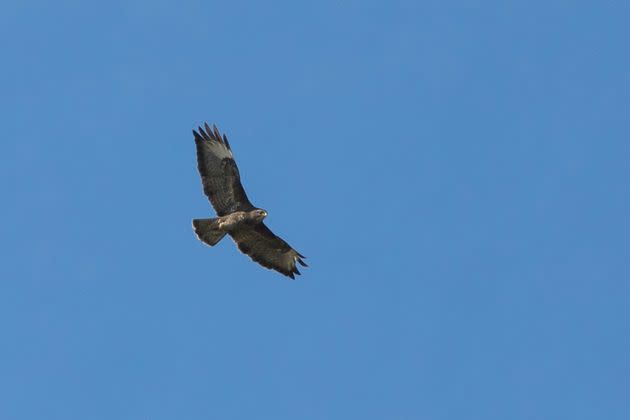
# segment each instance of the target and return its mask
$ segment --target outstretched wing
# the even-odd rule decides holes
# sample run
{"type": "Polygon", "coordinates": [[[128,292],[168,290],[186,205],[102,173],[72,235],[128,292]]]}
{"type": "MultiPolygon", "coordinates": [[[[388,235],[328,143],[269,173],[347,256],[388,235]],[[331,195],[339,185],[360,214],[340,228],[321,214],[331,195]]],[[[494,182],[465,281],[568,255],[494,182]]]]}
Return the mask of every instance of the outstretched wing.
{"type": "Polygon", "coordinates": [[[267,268],[275,270],[293,279],[300,273],[296,266],[296,262],[306,267],[307,265],[302,259],[304,256],[299,253],[271,231],[264,223],[260,223],[253,226],[244,227],[231,232],[230,234],[240,250],[261,265],[267,268]]]}
{"type": "Polygon", "coordinates": [[[206,122],[205,129],[199,126],[198,131],[193,130],[197,153],[198,170],[201,176],[204,191],[219,216],[225,215],[237,211],[249,211],[255,208],[249,200],[240,181],[239,172],[226,136],[220,134],[216,126],[211,129],[206,122]]]}

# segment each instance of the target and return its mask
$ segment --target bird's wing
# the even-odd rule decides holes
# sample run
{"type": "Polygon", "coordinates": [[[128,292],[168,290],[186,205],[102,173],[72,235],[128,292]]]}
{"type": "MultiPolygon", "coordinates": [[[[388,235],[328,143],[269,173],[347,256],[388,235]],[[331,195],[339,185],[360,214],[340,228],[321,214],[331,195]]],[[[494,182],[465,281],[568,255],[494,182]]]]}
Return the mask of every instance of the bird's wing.
{"type": "Polygon", "coordinates": [[[206,122],[205,129],[199,126],[198,131],[193,130],[194,138],[196,144],[198,169],[202,179],[203,189],[219,216],[225,215],[237,211],[249,211],[255,208],[249,200],[240,181],[239,172],[226,136],[220,134],[216,126],[211,129],[206,122]]]}
{"type": "Polygon", "coordinates": [[[261,265],[267,268],[275,270],[293,279],[300,274],[296,266],[296,262],[306,267],[307,265],[301,258],[306,258],[290,246],[282,239],[277,236],[262,222],[253,226],[249,226],[230,232],[230,234],[240,250],[261,265]]]}

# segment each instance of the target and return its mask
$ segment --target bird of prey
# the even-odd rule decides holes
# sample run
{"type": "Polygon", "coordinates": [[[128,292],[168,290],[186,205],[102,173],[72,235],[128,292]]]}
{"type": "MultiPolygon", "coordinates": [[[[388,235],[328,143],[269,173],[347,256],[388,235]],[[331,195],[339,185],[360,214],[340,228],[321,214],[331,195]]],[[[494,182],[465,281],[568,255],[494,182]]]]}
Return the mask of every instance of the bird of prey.
{"type": "Polygon", "coordinates": [[[303,256],[275,234],[262,221],[267,215],[266,211],[253,205],[249,200],[241,183],[238,169],[227,136],[221,135],[215,124],[211,129],[206,122],[205,127],[199,127],[193,133],[196,145],[198,169],[201,176],[204,194],[208,197],[218,216],[217,218],[193,219],[192,224],[198,239],[210,246],[216,245],[226,234],[230,235],[240,250],[262,266],[274,270],[293,279],[300,274],[295,263],[307,267],[303,256]]]}

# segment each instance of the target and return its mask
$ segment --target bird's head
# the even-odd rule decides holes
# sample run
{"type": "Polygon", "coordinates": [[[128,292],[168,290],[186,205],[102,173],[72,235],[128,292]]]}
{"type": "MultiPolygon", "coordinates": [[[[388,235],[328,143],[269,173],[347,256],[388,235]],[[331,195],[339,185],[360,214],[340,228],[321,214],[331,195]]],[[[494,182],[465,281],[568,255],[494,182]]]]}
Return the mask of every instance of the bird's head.
{"type": "Polygon", "coordinates": [[[268,215],[267,211],[266,211],[262,209],[256,209],[251,212],[251,213],[254,219],[260,222],[261,221],[268,215]]]}

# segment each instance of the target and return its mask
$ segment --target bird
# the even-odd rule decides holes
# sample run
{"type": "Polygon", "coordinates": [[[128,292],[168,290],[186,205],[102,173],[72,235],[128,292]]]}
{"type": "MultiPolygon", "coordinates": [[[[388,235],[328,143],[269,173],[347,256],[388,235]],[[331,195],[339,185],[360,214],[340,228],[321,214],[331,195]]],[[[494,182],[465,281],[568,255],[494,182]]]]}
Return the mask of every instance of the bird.
{"type": "Polygon", "coordinates": [[[268,215],[267,211],[252,204],[248,198],[240,179],[239,171],[227,136],[220,133],[216,125],[211,128],[205,122],[203,127],[199,126],[193,133],[196,149],[198,170],[201,178],[204,193],[208,198],[218,217],[192,220],[193,230],[199,240],[211,247],[215,245],[226,235],[230,236],[240,251],[262,266],[276,271],[292,279],[301,274],[297,267],[297,263],[304,267],[309,266],[302,260],[306,258],[268,228],[263,221],[268,215]]]}

